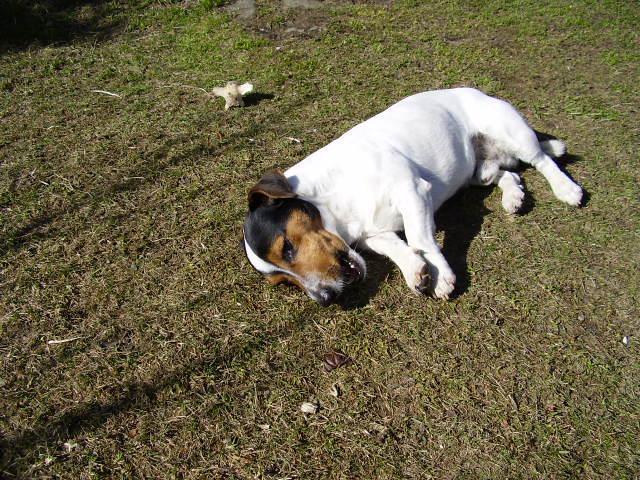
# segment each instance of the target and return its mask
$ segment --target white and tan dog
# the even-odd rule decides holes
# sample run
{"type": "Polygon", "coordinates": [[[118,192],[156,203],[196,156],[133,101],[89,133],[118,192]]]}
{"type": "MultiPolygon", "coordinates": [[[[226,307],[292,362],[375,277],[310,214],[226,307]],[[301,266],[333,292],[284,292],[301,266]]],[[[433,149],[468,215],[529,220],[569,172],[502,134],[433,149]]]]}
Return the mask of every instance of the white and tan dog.
{"type": "Polygon", "coordinates": [[[576,207],[581,202],[582,190],[560,170],[550,156],[560,156],[565,152],[564,144],[557,140],[539,141],[534,131],[511,105],[469,87],[421,93],[402,100],[383,112],[358,125],[333,142],[309,156],[284,173],[267,173],[249,193],[249,211],[244,226],[244,245],[250,263],[273,283],[288,282],[296,284],[322,305],[332,303],[346,285],[364,277],[366,269],[364,260],[349,245],[367,248],[390,258],[400,269],[410,289],[421,293],[432,291],[437,298],[448,298],[454,288],[455,276],[435,239],[434,212],[451,196],[467,184],[496,185],[502,190],[502,205],[508,213],[515,213],[521,207],[524,195],[519,176],[506,170],[521,161],[534,166],[547,180],[558,199],[576,207]],[[396,234],[405,231],[406,242],[396,234]]]}

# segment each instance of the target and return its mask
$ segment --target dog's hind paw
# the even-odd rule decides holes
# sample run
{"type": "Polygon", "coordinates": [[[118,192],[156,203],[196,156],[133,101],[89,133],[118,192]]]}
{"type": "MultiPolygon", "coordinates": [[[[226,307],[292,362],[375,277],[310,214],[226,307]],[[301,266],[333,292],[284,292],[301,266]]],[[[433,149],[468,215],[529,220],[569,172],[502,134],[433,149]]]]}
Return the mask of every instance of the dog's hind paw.
{"type": "Polygon", "coordinates": [[[560,200],[570,205],[575,206],[580,205],[582,198],[583,193],[581,187],[573,182],[567,178],[556,186],[553,189],[555,196],[560,200]]]}

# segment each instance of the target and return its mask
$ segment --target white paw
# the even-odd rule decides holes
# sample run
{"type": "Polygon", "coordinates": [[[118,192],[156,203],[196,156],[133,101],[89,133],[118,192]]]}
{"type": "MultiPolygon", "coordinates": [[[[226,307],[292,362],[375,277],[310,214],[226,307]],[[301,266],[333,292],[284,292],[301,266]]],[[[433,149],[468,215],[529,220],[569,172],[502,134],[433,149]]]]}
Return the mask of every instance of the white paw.
{"type": "Polygon", "coordinates": [[[560,200],[570,205],[574,206],[578,206],[581,202],[583,193],[581,187],[574,183],[568,179],[563,179],[563,181],[557,185],[553,189],[555,196],[560,200]]]}
{"type": "Polygon", "coordinates": [[[405,259],[404,263],[398,264],[402,272],[408,286],[415,294],[425,294],[430,290],[431,278],[429,267],[421,255],[415,253],[405,259]]]}
{"type": "Polygon", "coordinates": [[[519,187],[515,187],[504,191],[502,197],[502,205],[505,210],[510,214],[514,214],[521,208],[525,194],[519,187]]]}
{"type": "Polygon", "coordinates": [[[447,271],[443,269],[439,270],[435,276],[435,285],[434,294],[437,298],[444,299],[448,299],[450,294],[453,292],[455,284],[456,278],[455,274],[450,270],[447,271]]]}
{"type": "Polygon", "coordinates": [[[410,283],[410,286],[415,293],[422,295],[426,294],[430,291],[431,283],[431,277],[428,265],[425,263],[423,263],[422,267],[414,274],[412,283],[410,283]]]}

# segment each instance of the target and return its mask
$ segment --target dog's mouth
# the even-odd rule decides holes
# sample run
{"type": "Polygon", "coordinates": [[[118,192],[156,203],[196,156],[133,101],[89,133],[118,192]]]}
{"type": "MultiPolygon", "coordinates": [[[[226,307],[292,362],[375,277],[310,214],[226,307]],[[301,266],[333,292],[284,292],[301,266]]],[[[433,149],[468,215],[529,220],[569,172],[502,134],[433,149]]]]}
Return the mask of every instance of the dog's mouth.
{"type": "Polygon", "coordinates": [[[356,257],[351,255],[350,252],[340,252],[338,255],[338,259],[340,266],[342,280],[347,286],[361,281],[365,275],[365,269],[363,264],[360,263],[356,257]]]}

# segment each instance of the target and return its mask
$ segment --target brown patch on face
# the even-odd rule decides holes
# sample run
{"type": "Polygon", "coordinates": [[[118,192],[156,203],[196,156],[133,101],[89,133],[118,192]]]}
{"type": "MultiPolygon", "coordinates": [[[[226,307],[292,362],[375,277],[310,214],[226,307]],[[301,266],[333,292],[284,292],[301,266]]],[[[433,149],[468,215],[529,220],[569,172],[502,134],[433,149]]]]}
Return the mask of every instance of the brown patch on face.
{"type": "Polygon", "coordinates": [[[345,243],[337,236],[324,229],[320,218],[313,218],[301,211],[295,210],[291,214],[285,229],[285,235],[278,236],[273,243],[267,256],[268,261],[303,278],[307,278],[312,275],[316,276],[319,280],[332,281],[338,280],[340,276],[340,264],[338,260],[338,253],[347,250],[345,243]],[[293,254],[289,262],[284,256],[285,239],[291,246],[293,254]]]}

